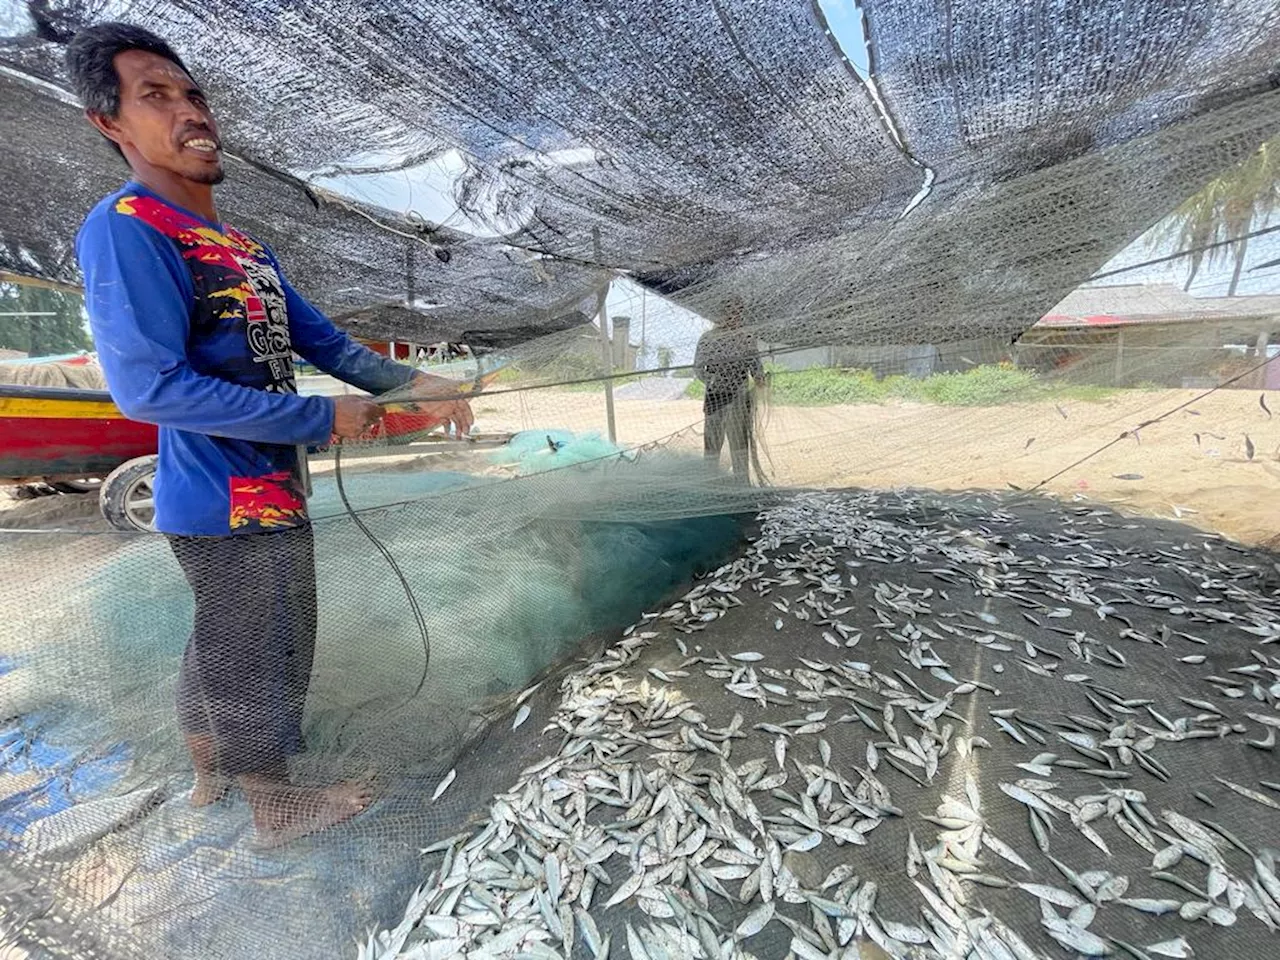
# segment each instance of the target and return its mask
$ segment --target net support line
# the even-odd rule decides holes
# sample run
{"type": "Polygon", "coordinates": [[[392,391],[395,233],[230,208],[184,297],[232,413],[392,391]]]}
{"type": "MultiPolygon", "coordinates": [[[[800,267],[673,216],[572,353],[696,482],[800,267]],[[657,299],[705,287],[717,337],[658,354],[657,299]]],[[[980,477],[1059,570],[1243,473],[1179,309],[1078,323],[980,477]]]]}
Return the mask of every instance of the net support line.
{"type": "MultiPolygon", "coordinates": [[[[607,311],[607,297],[612,284],[610,280],[598,291],[597,304],[597,312],[604,370],[607,376],[604,381],[608,440],[612,443],[616,443],[616,416],[612,377],[612,350],[608,328],[607,311]]],[[[600,230],[593,227],[593,244],[594,252],[597,262],[601,259],[600,230]]]]}

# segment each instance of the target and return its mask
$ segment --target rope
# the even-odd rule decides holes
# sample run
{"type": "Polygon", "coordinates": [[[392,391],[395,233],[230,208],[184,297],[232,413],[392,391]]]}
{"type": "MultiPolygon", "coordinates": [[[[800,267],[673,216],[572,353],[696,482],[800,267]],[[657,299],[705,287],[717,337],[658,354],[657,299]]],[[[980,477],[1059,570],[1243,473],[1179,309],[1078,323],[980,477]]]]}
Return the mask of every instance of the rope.
{"type": "Polygon", "coordinates": [[[428,676],[430,659],[430,643],[428,627],[416,597],[404,573],[387,547],[369,528],[351,504],[346,494],[341,467],[342,442],[338,441],[334,446],[335,455],[334,460],[335,479],[340,499],[347,514],[373,546],[379,551],[398,579],[403,589],[420,636],[424,655],[422,672],[412,693],[398,705],[398,709],[412,702],[422,691],[428,676]]]}

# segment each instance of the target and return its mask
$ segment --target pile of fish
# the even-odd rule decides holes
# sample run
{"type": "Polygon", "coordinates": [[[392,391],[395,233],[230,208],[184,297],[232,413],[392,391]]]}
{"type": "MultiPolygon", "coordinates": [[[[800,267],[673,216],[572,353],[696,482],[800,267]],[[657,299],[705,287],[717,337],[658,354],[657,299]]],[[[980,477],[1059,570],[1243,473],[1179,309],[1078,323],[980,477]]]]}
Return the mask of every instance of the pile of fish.
{"type": "MultiPolygon", "coordinates": [[[[1022,530],[1017,513],[990,497],[968,514],[943,511],[923,494],[899,494],[888,511],[882,494],[801,494],[762,514],[759,533],[744,556],[714,572],[666,610],[646,616],[601,657],[563,680],[561,704],[546,725],[561,745],[494,800],[481,826],[423,850],[440,861],[395,928],[369,936],[360,960],[527,957],[736,958],[934,957],[1021,960],[1059,956],[1159,958],[1227,955],[1212,946],[1230,928],[1260,956],[1280,950],[1280,881],[1273,844],[1280,846],[1280,770],[1274,749],[1280,709],[1280,601],[1265,592],[1256,557],[1202,535],[1182,544],[1142,542],[1142,527],[1090,508],[1065,509],[1061,529],[1046,537],[1022,530]],[[1249,784],[1245,758],[1277,773],[1249,784]],[[1130,548],[1095,536],[1106,528],[1126,532],[1130,548]],[[1221,666],[1202,677],[1208,657],[1221,666]]],[[[516,703],[515,727],[529,718],[526,691],[516,703]]]]}

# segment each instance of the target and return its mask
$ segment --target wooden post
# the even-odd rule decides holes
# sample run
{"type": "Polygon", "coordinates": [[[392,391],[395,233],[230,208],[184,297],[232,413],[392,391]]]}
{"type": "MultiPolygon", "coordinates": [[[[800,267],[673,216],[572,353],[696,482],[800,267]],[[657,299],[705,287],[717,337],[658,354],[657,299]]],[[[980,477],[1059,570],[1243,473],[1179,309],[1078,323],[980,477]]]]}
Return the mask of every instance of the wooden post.
{"type": "MultiPolygon", "coordinates": [[[[599,325],[599,332],[602,348],[602,357],[607,377],[604,383],[605,392],[608,440],[612,443],[616,443],[616,422],[612,378],[612,347],[608,330],[606,303],[609,290],[611,285],[611,281],[605,284],[598,295],[598,306],[597,317],[599,325]]],[[[602,257],[599,228],[595,227],[593,231],[593,241],[596,265],[601,265],[602,257]]]]}
{"type": "Polygon", "coordinates": [[[629,372],[633,369],[629,362],[630,341],[630,317],[616,316],[612,318],[612,353],[614,369],[629,372]]]}
{"type": "Polygon", "coordinates": [[[1258,333],[1255,348],[1255,353],[1261,366],[1257,372],[1257,387],[1264,390],[1268,380],[1268,371],[1266,361],[1271,332],[1269,328],[1265,328],[1258,333]]]}
{"type": "Polygon", "coordinates": [[[36,288],[55,290],[61,292],[82,295],[83,291],[82,287],[76,285],[53,281],[42,280],[0,270],[0,283],[8,283],[29,286],[36,288]]]}

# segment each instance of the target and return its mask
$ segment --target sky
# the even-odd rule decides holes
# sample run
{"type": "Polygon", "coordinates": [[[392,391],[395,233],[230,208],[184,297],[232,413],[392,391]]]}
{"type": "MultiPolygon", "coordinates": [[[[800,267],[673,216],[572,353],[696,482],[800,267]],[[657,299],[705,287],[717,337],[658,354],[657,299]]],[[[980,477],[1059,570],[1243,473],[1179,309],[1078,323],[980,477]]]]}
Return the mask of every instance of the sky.
{"type": "Polygon", "coordinates": [[[17,36],[34,31],[35,25],[25,4],[16,0],[0,0],[0,36],[17,36]]]}
{"type": "Polygon", "coordinates": [[[861,10],[855,0],[819,0],[819,5],[837,42],[846,56],[854,65],[863,77],[869,76],[870,71],[861,10]]]}
{"type": "Polygon", "coordinates": [[[610,318],[628,315],[631,319],[631,342],[639,346],[643,332],[645,350],[637,356],[637,366],[642,369],[671,365],[686,365],[691,363],[698,339],[711,325],[707,320],[651,292],[626,278],[613,281],[606,303],[606,310],[610,318]],[[664,362],[666,351],[670,351],[670,359],[664,362]]]}
{"type": "MultiPolygon", "coordinates": [[[[1184,257],[1162,264],[1146,265],[1147,261],[1175,252],[1171,245],[1157,246],[1150,241],[1155,227],[1112,259],[1099,273],[1121,270],[1125,272],[1098,281],[1105,284],[1148,283],[1167,283],[1182,287],[1186,282],[1190,267],[1189,258],[1184,257]]],[[[1280,231],[1248,240],[1241,276],[1236,289],[1236,296],[1280,294],[1280,266],[1263,267],[1270,261],[1280,260],[1280,231]]],[[[1235,249],[1227,246],[1225,256],[1215,264],[1203,263],[1188,291],[1195,297],[1227,297],[1233,270],[1235,249]]],[[[1280,225],[1280,210],[1270,217],[1254,224],[1254,231],[1280,225]]]]}
{"type": "MultiPolygon", "coordinates": [[[[428,222],[444,225],[482,237],[501,235],[501,231],[475,221],[460,212],[452,197],[453,185],[466,169],[465,159],[458,150],[450,150],[426,163],[406,170],[364,175],[303,174],[303,178],[319,186],[370,204],[401,213],[415,212],[428,222]]],[[[348,167],[374,166],[395,159],[368,155],[348,159],[348,167]]]]}

